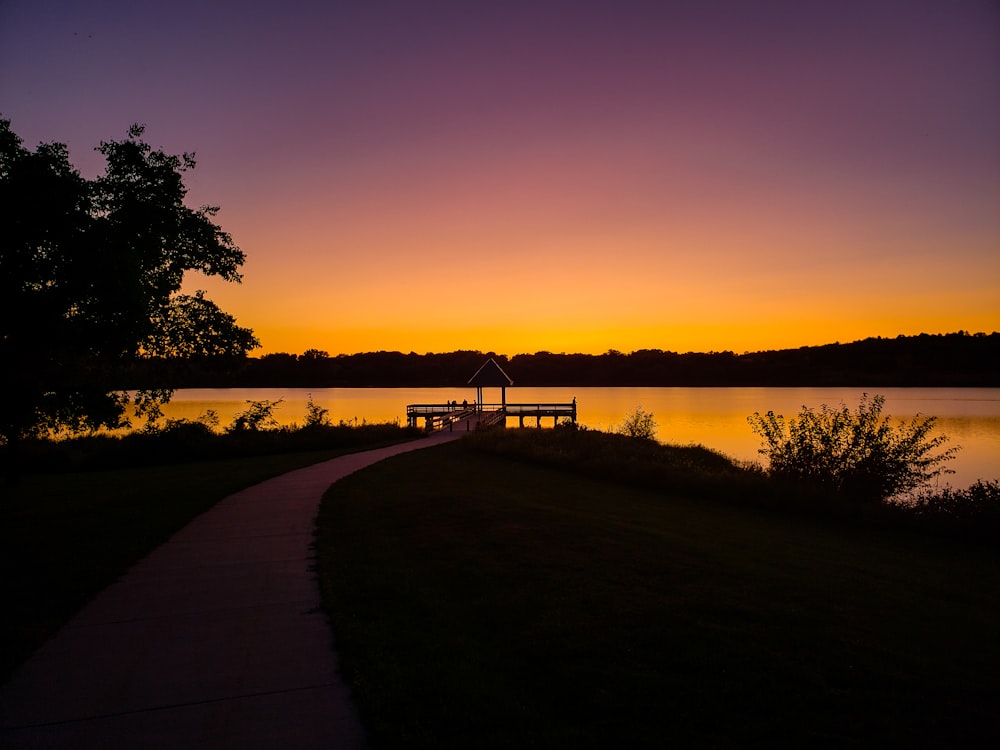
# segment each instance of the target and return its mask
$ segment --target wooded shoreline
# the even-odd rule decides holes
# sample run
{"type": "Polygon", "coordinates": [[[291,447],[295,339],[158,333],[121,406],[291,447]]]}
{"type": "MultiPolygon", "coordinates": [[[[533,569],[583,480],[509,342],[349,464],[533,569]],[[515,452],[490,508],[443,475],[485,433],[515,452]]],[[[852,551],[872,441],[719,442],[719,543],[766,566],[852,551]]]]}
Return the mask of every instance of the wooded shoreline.
{"type": "Polygon", "coordinates": [[[331,356],[317,349],[300,354],[274,353],[259,357],[138,360],[121,369],[119,377],[121,388],[167,387],[172,388],[222,387],[444,387],[463,386],[486,358],[493,357],[519,386],[802,387],[1000,387],[1000,333],[959,333],[864,339],[857,342],[738,354],[733,352],[681,353],[653,349],[624,353],[612,350],[600,355],[541,352],[508,356],[490,351],[462,350],[449,353],[405,353],[384,351],[331,356]]]}

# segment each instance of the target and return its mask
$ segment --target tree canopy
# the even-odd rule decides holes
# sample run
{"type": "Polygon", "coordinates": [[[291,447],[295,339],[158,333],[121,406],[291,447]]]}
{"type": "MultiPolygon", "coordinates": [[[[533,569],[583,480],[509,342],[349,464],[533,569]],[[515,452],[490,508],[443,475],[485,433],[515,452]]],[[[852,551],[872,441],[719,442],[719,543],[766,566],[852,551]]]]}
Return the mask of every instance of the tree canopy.
{"type": "MultiPolygon", "coordinates": [[[[193,154],[170,155],[143,142],[143,126],[132,125],[124,139],[101,142],[97,149],[107,161],[103,174],[88,181],[70,163],[67,145],[47,142],[30,151],[12,130],[10,121],[0,118],[0,203],[4,215],[0,251],[0,387],[0,436],[9,443],[51,429],[75,430],[122,426],[132,399],[109,379],[109,374],[129,362],[146,358],[242,355],[260,345],[250,329],[241,326],[201,292],[181,294],[185,274],[192,271],[238,283],[245,255],[213,220],[219,207],[188,208],[183,174],[196,166],[193,154]]],[[[135,399],[141,410],[169,398],[169,383],[135,399]]]]}
{"type": "Polygon", "coordinates": [[[685,353],[657,350],[596,354],[521,353],[511,357],[492,351],[465,350],[424,354],[381,351],[333,355],[315,348],[301,354],[271,353],[260,356],[201,359],[143,359],[119,376],[119,380],[134,389],[162,377],[166,371],[177,388],[262,387],[462,387],[486,359],[494,358],[519,386],[584,387],[644,386],[655,387],[781,387],[804,386],[837,387],[1000,387],[1000,333],[958,333],[867,339],[850,343],[738,354],[731,352],[685,353]]]}

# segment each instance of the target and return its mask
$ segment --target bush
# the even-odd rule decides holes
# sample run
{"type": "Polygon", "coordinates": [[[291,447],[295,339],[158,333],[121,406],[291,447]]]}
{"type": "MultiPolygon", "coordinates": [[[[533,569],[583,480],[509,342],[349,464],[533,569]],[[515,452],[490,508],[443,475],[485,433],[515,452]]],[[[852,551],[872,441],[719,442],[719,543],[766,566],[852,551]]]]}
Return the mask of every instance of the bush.
{"type": "Polygon", "coordinates": [[[754,432],[762,437],[761,454],[769,459],[768,474],[775,478],[824,489],[863,503],[880,503],[890,498],[918,490],[943,473],[952,473],[940,465],[954,457],[958,447],[936,452],[949,438],[945,435],[930,436],[937,418],[916,416],[912,420],[893,426],[889,417],[881,415],[885,399],[879,394],[870,399],[863,393],[858,409],[853,413],[845,406],[833,409],[824,404],[818,412],[806,406],[797,417],[786,422],[783,416],[770,411],[765,415],[755,412],[748,420],[754,432]]]}
{"type": "Polygon", "coordinates": [[[636,407],[634,411],[628,414],[615,431],[620,434],[630,437],[638,438],[646,440],[655,440],[656,436],[657,423],[655,421],[653,413],[645,411],[641,405],[636,407]]]}
{"type": "Polygon", "coordinates": [[[1000,482],[979,480],[969,488],[960,490],[949,487],[934,491],[926,490],[916,495],[905,507],[917,520],[928,522],[937,527],[958,531],[964,534],[984,538],[1000,538],[1000,482]]]}
{"type": "Polygon", "coordinates": [[[304,427],[313,429],[328,426],[330,425],[329,414],[329,410],[317,404],[313,401],[311,392],[308,397],[308,402],[306,407],[307,413],[305,418],[304,427]]]}
{"type": "Polygon", "coordinates": [[[278,428],[279,425],[272,412],[282,403],[284,399],[279,399],[275,401],[264,400],[258,401],[247,400],[248,408],[237,414],[228,430],[230,432],[254,432],[278,428]]]}

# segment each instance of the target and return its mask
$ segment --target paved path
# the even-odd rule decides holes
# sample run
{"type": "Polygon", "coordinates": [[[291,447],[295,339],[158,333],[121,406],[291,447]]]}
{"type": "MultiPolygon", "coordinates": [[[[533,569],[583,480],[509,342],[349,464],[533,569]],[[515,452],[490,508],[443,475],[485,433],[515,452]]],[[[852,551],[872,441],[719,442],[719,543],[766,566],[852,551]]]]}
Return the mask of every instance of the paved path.
{"type": "Polygon", "coordinates": [[[346,686],[339,677],[328,625],[321,611],[318,586],[311,568],[314,524],[321,496],[333,481],[390,456],[460,438],[466,431],[463,423],[454,430],[400,445],[344,456],[286,474],[233,494],[193,521],[94,600],[44,646],[0,690],[0,748],[156,749],[221,748],[363,748],[364,736],[346,686]]]}

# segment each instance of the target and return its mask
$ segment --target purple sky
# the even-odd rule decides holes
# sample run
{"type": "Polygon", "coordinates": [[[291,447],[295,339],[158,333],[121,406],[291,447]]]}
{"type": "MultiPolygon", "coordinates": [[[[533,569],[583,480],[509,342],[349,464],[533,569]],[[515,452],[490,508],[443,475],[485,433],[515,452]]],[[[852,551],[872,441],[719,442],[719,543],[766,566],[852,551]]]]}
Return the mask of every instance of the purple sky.
{"type": "Polygon", "coordinates": [[[262,337],[265,351],[451,350],[552,351],[759,349],[928,332],[1000,330],[1000,4],[983,0],[831,2],[272,2],[63,2],[0,0],[0,110],[30,147],[50,139],[68,143],[74,163],[90,176],[102,166],[92,147],[142,121],[152,145],[199,155],[189,202],[220,204],[219,220],[248,254],[244,285],[232,289],[191,279],[262,337]]]}

